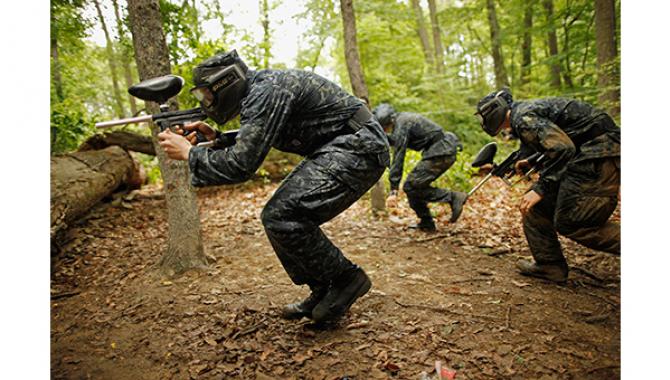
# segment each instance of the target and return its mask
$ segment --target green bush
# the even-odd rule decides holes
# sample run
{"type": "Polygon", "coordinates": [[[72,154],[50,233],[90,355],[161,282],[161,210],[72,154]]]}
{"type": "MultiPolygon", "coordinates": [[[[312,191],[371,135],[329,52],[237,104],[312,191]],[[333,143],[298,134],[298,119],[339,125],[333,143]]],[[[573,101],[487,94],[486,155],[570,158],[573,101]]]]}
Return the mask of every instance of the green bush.
{"type": "Polygon", "coordinates": [[[65,101],[52,104],[51,111],[51,153],[61,153],[75,150],[83,141],[94,133],[94,124],[88,113],[81,104],[72,102],[67,99],[65,101]]]}

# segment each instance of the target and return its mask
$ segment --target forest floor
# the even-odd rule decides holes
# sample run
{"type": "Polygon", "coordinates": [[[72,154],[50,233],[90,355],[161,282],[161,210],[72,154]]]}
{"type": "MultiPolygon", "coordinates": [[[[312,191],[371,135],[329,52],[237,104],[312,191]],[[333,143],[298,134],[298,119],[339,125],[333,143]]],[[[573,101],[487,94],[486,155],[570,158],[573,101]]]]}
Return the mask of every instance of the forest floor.
{"type": "Polygon", "coordinates": [[[278,184],[256,184],[198,190],[205,250],[212,262],[208,268],[189,272],[175,279],[162,278],[155,267],[166,245],[166,212],[161,190],[150,187],[96,207],[86,219],[72,228],[59,256],[52,258],[51,303],[51,370],[53,379],[388,379],[419,379],[422,370],[433,376],[436,360],[457,371],[457,379],[612,379],[620,377],[620,257],[593,251],[561,238],[572,269],[567,285],[557,285],[519,275],[513,263],[529,256],[516,207],[524,186],[510,190],[495,179],[470,199],[459,222],[449,225],[449,206],[434,205],[439,231],[430,235],[405,228],[415,219],[404,198],[385,218],[372,218],[365,198],[322,227],[351,260],[364,268],[374,284],[370,292],[358,300],[336,328],[320,331],[307,320],[286,322],[277,315],[281,305],[304,298],[309,290],[292,284],[273,252],[260,223],[260,212],[278,184]]]}

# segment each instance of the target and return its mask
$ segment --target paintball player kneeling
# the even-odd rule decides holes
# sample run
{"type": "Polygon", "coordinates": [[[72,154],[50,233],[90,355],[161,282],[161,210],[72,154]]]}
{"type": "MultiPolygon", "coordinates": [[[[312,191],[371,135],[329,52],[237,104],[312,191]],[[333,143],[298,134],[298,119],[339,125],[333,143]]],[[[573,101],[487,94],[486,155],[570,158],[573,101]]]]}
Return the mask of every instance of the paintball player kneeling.
{"type": "MultiPolygon", "coordinates": [[[[309,317],[318,322],[337,321],[357,299],[369,291],[371,282],[363,270],[345,257],[340,249],[327,238],[319,226],[337,216],[362,196],[380,177],[389,163],[388,142],[382,129],[361,100],[347,93],[335,84],[313,73],[299,70],[249,70],[234,50],[208,59],[193,69],[193,79],[196,87],[191,90],[211,119],[222,125],[240,114],[240,126],[235,145],[225,148],[194,146],[195,136],[189,140],[178,134],[166,131],[159,134],[160,144],[172,159],[188,160],[193,186],[204,186],[240,183],[249,179],[256,171],[272,147],[306,157],[282,182],[264,208],[261,217],[267,236],[285,270],[295,284],[307,284],[312,292],[304,301],[285,306],[281,316],[290,319],[309,317]]],[[[218,141],[222,136],[202,121],[184,126],[188,130],[197,130],[210,141],[218,141]]]]}
{"type": "Polygon", "coordinates": [[[442,189],[430,186],[433,182],[450,168],[456,160],[457,152],[463,148],[456,134],[445,132],[442,127],[430,120],[418,114],[406,112],[396,113],[394,108],[385,102],[374,108],[373,113],[388,135],[389,140],[395,151],[389,177],[391,191],[390,202],[394,201],[402,178],[405,156],[407,148],[422,152],[422,159],[406,178],[403,189],[407,196],[409,204],[419,218],[419,223],[410,227],[429,232],[435,231],[436,227],[428,206],[429,202],[449,203],[452,211],[450,222],[455,223],[462,211],[463,205],[467,197],[465,193],[442,189]]]}
{"type": "MultiPolygon", "coordinates": [[[[608,220],[617,207],[620,184],[620,130],[609,115],[581,101],[562,98],[551,98],[526,101],[514,101],[508,88],[488,94],[478,104],[476,113],[485,132],[494,137],[505,128],[521,140],[521,150],[530,153],[539,152],[545,155],[539,179],[524,196],[519,207],[522,214],[523,228],[535,263],[521,259],[517,264],[521,274],[541,278],[560,283],[566,282],[568,275],[568,266],[556,233],[567,237],[589,248],[620,255],[620,224],[608,220]]],[[[528,164],[522,159],[515,164],[518,171],[528,164]]]]}

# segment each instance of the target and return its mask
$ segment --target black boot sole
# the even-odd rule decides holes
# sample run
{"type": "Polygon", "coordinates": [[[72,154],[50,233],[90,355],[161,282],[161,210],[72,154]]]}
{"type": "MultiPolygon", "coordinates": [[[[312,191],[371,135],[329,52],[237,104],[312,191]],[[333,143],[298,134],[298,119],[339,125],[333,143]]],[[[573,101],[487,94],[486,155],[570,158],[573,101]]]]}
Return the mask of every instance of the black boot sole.
{"type": "Polygon", "coordinates": [[[300,319],[304,317],[311,318],[311,311],[293,312],[287,312],[283,310],[280,313],[280,317],[287,320],[295,320],[300,319]]]}

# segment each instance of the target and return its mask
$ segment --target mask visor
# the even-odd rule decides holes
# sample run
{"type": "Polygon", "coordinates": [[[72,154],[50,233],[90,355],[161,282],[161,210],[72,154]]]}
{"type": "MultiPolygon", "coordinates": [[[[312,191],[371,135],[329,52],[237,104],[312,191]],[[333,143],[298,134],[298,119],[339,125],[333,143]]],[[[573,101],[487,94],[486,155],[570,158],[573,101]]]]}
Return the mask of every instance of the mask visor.
{"type": "Polygon", "coordinates": [[[476,113],[475,115],[480,124],[480,126],[484,127],[484,118],[480,113],[476,113]]]}
{"type": "Polygon", "coordinates": [[[204,86],[198,86],[200,87],[195,87],[190,90],[191,94],[205,107],[210,107],[214,102],[214,95],[208,87],[204,86]]]}

